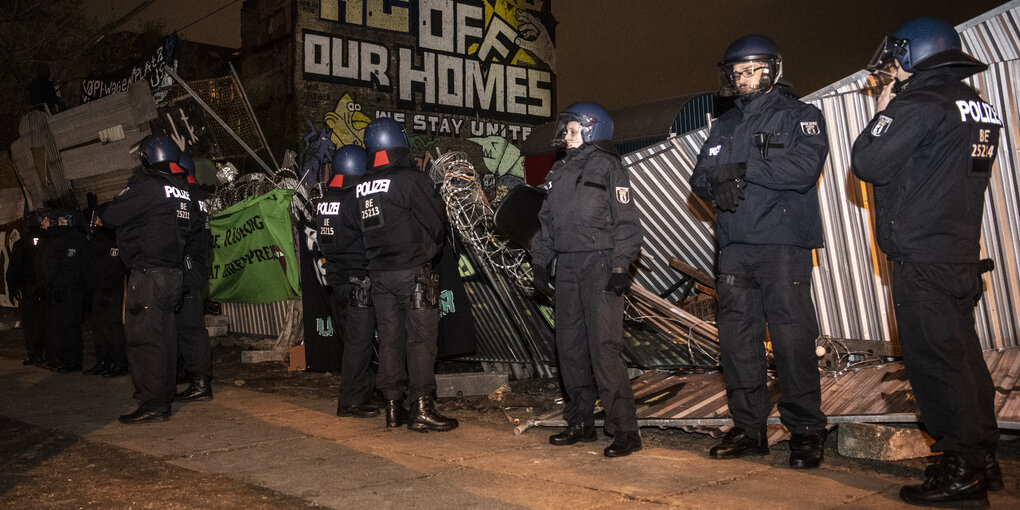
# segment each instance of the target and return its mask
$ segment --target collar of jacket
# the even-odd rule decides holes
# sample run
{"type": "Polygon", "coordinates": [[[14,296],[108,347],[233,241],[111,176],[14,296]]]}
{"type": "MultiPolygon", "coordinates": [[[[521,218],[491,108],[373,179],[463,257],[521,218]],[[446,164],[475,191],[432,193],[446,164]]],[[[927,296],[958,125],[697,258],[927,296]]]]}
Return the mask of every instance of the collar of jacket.
{"type": "Polygon", "coordinates": [[[738,99],[735,103],[742,113],[747,114],[751,114],[758,113],[764,110],[770,105],[776,101],[780,93],[776,85],[772,89],[747,101],[738,99]]]}
{"type": "Polygon", "coordinates": [[[971,76],[982,70],[968,66],[950,66],[930,70],[918,71],[902,83],[900,90],[901,93],[912,89],[926,86],[930,84],[942,83],[959,81],[971,76]]]}

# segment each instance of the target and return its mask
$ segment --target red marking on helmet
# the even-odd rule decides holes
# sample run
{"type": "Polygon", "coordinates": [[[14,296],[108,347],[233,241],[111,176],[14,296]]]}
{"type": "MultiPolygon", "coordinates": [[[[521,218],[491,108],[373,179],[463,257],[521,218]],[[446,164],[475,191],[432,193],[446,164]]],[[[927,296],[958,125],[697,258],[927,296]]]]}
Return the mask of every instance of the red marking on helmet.
{"type": "Polygon", "coordinates": [[[189,174],[188,174],[187,178],[187,182],[190,184],[198,184],[198,183],[197,179],[193,176],[189,174]]]}
{"type": "Polygon", "coordinates": [[[186,173],[184,169],[177,164],[179,163],[172,162],[171,161],[169,165],[172,173],[186,173]]]}
{"type": "Polygon", "coordinates": [[[328,186],[331,187],[335,187],[337,188],[342,187],[343,178],[343,174],[338,174],[333,177],[333,179],[329,182],[328,186]]]}
{"type": "Polygon", "coordinates": [[[390,163],[386,151],[378,151],[375,155],[373,167],[377,167],[387,165],[390,163]]]}

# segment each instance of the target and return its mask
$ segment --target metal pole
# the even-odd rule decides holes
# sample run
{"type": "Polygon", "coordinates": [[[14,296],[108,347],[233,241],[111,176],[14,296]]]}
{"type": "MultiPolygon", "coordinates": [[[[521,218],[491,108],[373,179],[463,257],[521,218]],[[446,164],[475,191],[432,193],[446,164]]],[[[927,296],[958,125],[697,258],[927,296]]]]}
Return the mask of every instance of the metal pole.
{"type": "Polygon", "coordinates": [[[245,106],[255,125],[258,134],[267,152],[277,171],[279,171],[280,167],[273,154],[259,122],[256,117],[253,109],[231,62],[228,63],[232,78],[239,91],[245,106]]]}
{"type": "Polygon", "coordinates": [[[164,65],[164,69],[174,80],[180,84],[193,99],[224,128],[259,165],[263,167],[268,175],[272,177],[275,173],[226,123],[209,106],[168,66],[164,65]]]}

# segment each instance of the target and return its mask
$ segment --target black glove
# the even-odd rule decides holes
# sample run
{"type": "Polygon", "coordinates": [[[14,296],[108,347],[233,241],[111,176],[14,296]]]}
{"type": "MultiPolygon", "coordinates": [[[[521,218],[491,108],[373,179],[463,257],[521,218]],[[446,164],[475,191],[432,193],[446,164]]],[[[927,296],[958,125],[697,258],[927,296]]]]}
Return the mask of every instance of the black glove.
{"type": "Polygon", "coordinates": [[[720,165],[706,169],[706,176],[709,181],[713,183],[719,183],[744,178],[746,174],[746,163],[741,162],[739,163],[730,163],[720,165]]]}
{"type": "Polygon", "coordinates": [[[555,288],[549,280],[549,277],[545,267],[537,265],[533,265],[533,282],[535,290],[549,297],[553,297],[555,293],[555,288]]]}
{"type": "Polygon", "coordinates": [[[740,202],[744,199],[744,192],[740,185],[740,180],[730,180],[712,184],[713,195],[716,206],[723,211],[735,211],[740,202]]]}
{"type": "Polygon", "coordinates": [[[625,272],[613,272],[609,279],[605,291],[612,291],[616,293],[616,295],[621,296],[624,292],[630,288],[631,284],[630,276],[625,272]]]}

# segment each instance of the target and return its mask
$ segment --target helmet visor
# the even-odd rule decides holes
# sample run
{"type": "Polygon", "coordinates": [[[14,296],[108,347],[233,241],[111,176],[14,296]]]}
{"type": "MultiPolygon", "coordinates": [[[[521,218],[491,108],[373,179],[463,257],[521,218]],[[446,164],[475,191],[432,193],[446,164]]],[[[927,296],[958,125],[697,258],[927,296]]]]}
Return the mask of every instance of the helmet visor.
{"type": "Polygon", "coordinates": [[[723,62],[719,63],[719,77],[722,96],[735,96],[767,91],[777,82],[781,74],[781,60],[774,58],[768,58],[760,59],[753,56],[749,59],[723,62]]]}
{"type": "Polygon", "coordinates": [[[593,117],[581,114],[570,112],[564,112],[559,115],[558,119],[553,131],[553,138],[551,141],[551,146],[559,148],[564,148],[568,146],[567,140],[568,136],[579,136],[582,142],[587,143],[592,141],[593,132],[598,120],[593,117]],[[571,126],[570,122],[577,122],[578,124],[571,126]]]}
{"type": "Polygon", "coordinates": [[[903,57],[907,54],[908,41],[904,39],[899,39],[886,35],[865,69],[873,73],[889,73],[891,68],[896,60],[903,57]]]}

